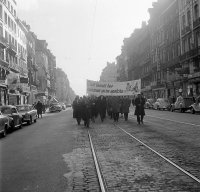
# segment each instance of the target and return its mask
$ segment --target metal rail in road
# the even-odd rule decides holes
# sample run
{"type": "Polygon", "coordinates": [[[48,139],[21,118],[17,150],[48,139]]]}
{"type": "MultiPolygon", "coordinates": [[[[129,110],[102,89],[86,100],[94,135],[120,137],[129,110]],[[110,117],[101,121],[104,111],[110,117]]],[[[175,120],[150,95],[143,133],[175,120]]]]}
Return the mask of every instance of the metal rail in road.
{"type": "Polygon", "coordinates": [[[97,156],[95,150],[94,145],[93,145],[91,136],[89,132],[89,129],[88,131],[88,135],[90,143],[92,153],[95,165],[95,166],[97,173],[99,184],[102,192],[107,192],[107,191],[104,179],[102,173],[101,169],[100,168],[97,156]]]}
{"type": "Polygon", "coordinates": [[[167,158],[155,150],[153,149],[149,146],[134,136],[119,126],[115,124],[114,124],[115,126],[128,135],[134,139],[147,148],[156,154],[169,163],[185,174],[191,178],[195,181],[200,184],[200,179],[199,179],[193,175],[191,174],[187,171],[182,168],[167,158]]]}

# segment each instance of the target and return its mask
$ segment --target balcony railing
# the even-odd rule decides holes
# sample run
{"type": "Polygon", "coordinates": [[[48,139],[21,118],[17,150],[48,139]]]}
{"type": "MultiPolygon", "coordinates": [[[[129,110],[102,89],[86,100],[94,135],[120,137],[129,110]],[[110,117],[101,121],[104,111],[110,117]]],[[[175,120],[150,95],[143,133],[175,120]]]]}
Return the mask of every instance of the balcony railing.
{"type": "Polygon", "coordinates": [[[181,31],[181,35],[185,35],[187,33],[191,31],[191,27],[189,26],[184,27],[181,31]]]}
{"type": "Polygon", "coordinates": [[[12,50],[16,55],[17,51],[17,47],[16,47],[11,43],[9,43],[9,47],[11,51],[12,50]]]}
{"type": "Polygon", "coordinates": [[[193,27],[195,28],[200,25],[200,17],[193,22],[193,27]]]}
{"type": "Polygon", "coordinates": [[[14,73],[19,73],[20,70],[18,65],[16,64],[12,64],[10,63],[9,67],[11,71],[16,72],[14,73]]]}
{"type": "Polygon", "coordinates": [[[181,61],[189,58],[192,57],[196,56],[200,54],[200,46],[198,47],[197,47],[187,52],[180,56],[180,59],[181,61]]]}
{"type": "Polygon", "coordinates": [[[19,55],[20,59],[24,60],[25,62],[26,60],[25,54],[21,53],[19,55]]]}

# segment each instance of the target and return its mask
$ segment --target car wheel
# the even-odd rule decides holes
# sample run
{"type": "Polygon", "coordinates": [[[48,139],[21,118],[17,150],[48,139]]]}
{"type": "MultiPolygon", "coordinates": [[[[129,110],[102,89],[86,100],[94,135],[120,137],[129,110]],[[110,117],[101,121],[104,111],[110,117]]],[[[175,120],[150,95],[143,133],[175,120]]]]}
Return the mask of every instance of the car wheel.
{"type": "Polygon", "coordinates": [[[23,123],[21,119],[20,123],[19,128],[22,128],[22,125],[23,123]]]}
{"type": "Polygon", "coordinates": [[[2,136],[5,137],[7,136],[7,126],[5,126],[3,132],[2,136]]]}
{"type": "Polygon", "coordinates": [[[15,127],[14,121],[11,121],[10,128],[11,128],[11,132],[14,131],[15,127]]]}
{"type": "Polygon", "coordinates": [[[30,116],[30,120],[28,121],[28,125],[31,125],[32,123],[32,116],[30,116]]]}
{"type": "Polygon", "coordinates": [[[34,123],[38,122],[37,121],[37,118],[35,118],[34,123]]]}
{"type": "Polygon", "coordinates": [[[193,114],[195,114],[195,111],[193,107],[191,110],[192,115],[193,114]]]}

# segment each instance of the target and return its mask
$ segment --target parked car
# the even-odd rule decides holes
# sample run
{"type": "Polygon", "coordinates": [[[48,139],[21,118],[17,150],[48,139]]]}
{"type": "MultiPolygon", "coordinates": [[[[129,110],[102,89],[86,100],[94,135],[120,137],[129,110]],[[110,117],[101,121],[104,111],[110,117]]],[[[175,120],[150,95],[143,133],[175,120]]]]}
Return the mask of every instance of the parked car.
{"type": "Polygon", "coordinates": [[[6,136],[9,129],[9,118],[8,117],[4,115],[0,112],[0,136],[1,134],[4,138],[6,136]]]}
{"type": "Polygon", "coordinates": [[[53,112],[60,111],[58,112],[62,111],[62,106],[58,103],[52,103],[49,108],[49,112],[53,112]]]}
{"type": "Polygon", "coordinates": [[[67,109],[68,107],[72,107],[72,105],[70,104],[66,104],[67,109]]]}
{"type": "Polygon", "coordinates": [[[198,112],[200,112],[200,103],[199,102],[195,102],[197,103],[194,103],[189,107],[192,114],[194,114],[198,112]]]}
{"type": "Polygon", "coordinates": [[[160,109],[165,110],[170,110],[170,103],[168,99],[164,98],[158,98],[154,104],[153,103],[153,108],[155,109],[162,110],[160,109]]]}
{"type": "Polygon", "coordinates": [[[22,115],[20,114],[19,113],[16,107],[11,105],[4,105],[6,106],[1,106],[0,109],[1,113],[9,118],[9,125],[12,130],[14,130],[16,128],[21,128],[22,126],[22,115]]]}
{"type": "Polygon", "coordinates": [[[183,102],[179,102],[177,101],[173,104],[171,104],[171,110],[172,112],[176,110],[179,110],[180,112],[184,112],[190,109],[192,104],[194,103],[194,101],[192,97],[184,97],[183,100],[183,102]]]}
{"type": "Polygon", "coordinates": [[[18,105],[16,106],[18,110],[18,111],[22,116],[22,120],[23,124],[25,121],[28,125],[32,124],[33,120],[35,123],[37,120],[37,110],[32,107],[34,106],[26,104],[24,105],[18,105]]]}
{"type": "Polygon", "coordinates": [[[61,106],[64,111],[66,109],[66,105],[63,103],[61,103],[61,106]]]}
{"type": "Polygon", "coordinates": [[[155,99],[151,98],[149,100],[148,98],[145,104],[145,108],[150,109],[152,109],[153,108],[154,100],[155,99]]]}

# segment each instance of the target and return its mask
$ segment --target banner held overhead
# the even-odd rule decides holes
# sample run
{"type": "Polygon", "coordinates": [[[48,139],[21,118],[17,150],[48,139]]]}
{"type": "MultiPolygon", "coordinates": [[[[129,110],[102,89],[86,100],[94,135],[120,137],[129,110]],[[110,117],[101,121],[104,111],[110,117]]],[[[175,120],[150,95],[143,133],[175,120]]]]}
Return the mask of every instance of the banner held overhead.
{"type": "Polygon", "coordinates": [[[135,80],[123,82],[105,82],[97,81],[87,80],[87,94],[90,95],[101,96],[99,95],[110,96],[126,96],[124,95],[130,96],[139,94],[141,91],[141,79],[137,79],[139,80],[135,80]]]}

